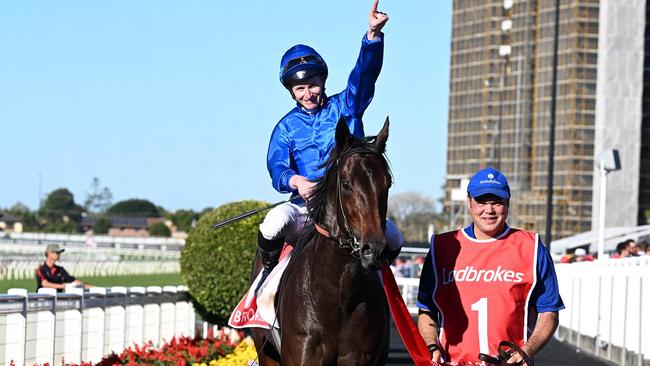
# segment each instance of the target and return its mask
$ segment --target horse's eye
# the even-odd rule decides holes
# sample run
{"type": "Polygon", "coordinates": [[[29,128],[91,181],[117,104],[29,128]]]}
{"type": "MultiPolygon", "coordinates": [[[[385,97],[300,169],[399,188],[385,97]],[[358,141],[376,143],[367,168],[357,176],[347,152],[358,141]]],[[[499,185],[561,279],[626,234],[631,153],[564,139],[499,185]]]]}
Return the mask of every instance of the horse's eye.
{"type": "Polygon", "coordinates": [[[341,182],[341,186],[343,190],[349,191],[353,188],[352,187],[349,181],[345,180],[342,180],[341,182]]]}

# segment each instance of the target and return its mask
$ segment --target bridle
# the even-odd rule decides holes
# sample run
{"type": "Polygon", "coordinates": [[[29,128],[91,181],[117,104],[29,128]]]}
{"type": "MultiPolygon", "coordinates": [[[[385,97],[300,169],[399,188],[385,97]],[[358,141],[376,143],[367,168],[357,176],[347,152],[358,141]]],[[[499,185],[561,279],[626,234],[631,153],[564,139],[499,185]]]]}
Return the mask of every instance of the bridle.
{"type": "Polygon", "coordinates": [[[356,154],[374,154],[381,155],[374,144],[365,144],[353,147],[345,151],[336,161],[336,185],[337,205],[336,220],[340,229],[342,229],[344,236],[336,236],[332,234],[317,223],[314,223],[316,231],[323,236],[339,244],[339,248],[348,249],[353,257],[360,258],[361,243],[351,230],[346,212],[343,206],[341,190],[340,167],[342,162],[349,157],[356,154]],[[342,220],[343,225],[340,224],[342,220]]]}

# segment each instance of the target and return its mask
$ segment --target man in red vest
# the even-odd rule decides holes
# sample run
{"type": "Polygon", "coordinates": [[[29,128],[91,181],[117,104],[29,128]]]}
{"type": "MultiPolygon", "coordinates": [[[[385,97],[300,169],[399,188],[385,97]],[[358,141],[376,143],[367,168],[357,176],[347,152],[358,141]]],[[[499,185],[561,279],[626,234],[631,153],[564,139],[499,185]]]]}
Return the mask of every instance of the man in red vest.
{"type": "MultiPolygon", "coordinates": [[[[431,238],[430,249],[422,272],[417,304],[420,309],[418,320],[418,329],[432,352],[432,360],[436,362],[445,361],[465,365],[482,364],[478,357],[480,353],[495,355],[500,342],[509,341],[520,347],[530,358],[546,344],[558,326],[558,311],[565,307],[559,295],[556,275],[551,257],[536,233],[512,228],[507,225],[510,191],[506,177],[496,169],[488,168],[476,173],[470,181],[468,188],[467,207],[473,222],[466,228],[436,235],[431,238]]],[[[513,353],[508,363],[523,361],[522,354],[513,353]]]]}

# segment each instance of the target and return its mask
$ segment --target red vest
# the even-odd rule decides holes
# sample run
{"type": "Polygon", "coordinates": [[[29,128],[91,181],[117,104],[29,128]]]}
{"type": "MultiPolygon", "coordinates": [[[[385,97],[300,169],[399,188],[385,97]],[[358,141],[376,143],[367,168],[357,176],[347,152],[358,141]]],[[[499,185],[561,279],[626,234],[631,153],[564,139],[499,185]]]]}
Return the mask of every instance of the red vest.
{"type": "Polygon", "coordinates": [[[529,301],[537,278],[536,273],[537,234],[515,229],[508,229],[499,237],[489,240],[478,240],[470,238],[463,230],[453,231],[435,236],[431,251],[435,265],[436,287],[434,293],[434,300],[442,316],[441,344],[447,351],[453,362],[478,362],[478,352],[496,355],[499,342],[509,340],[522,347],[528,336],[528,330],[533,328],[535,324],[528,324],[528,319],[536,318],[536,314],[529,314],[529,301]]]}

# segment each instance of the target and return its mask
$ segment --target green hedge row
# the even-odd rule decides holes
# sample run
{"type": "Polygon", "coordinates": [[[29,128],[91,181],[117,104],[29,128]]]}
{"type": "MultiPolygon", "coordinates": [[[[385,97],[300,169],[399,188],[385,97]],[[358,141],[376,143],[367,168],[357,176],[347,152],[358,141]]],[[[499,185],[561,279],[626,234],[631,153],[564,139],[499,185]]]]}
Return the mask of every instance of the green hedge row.
{"type": "Polygon", "coordinates": [[[199,314],[204,320],[217,324],[225,324],[233,310],[248,288],[252,266],[257,246],[257,235],[258,227],[264,217],[265,212],[250,217],[215,231],[210,228],[212,224],[251,210],[259,209],[268,205],[266,202],[247,200],[227,204],[217,208],[211,212],[202,215],[195,228],[190,231],[184,248],[181,254],[181,274],[189,289],[190,295],[199,314]]]}

